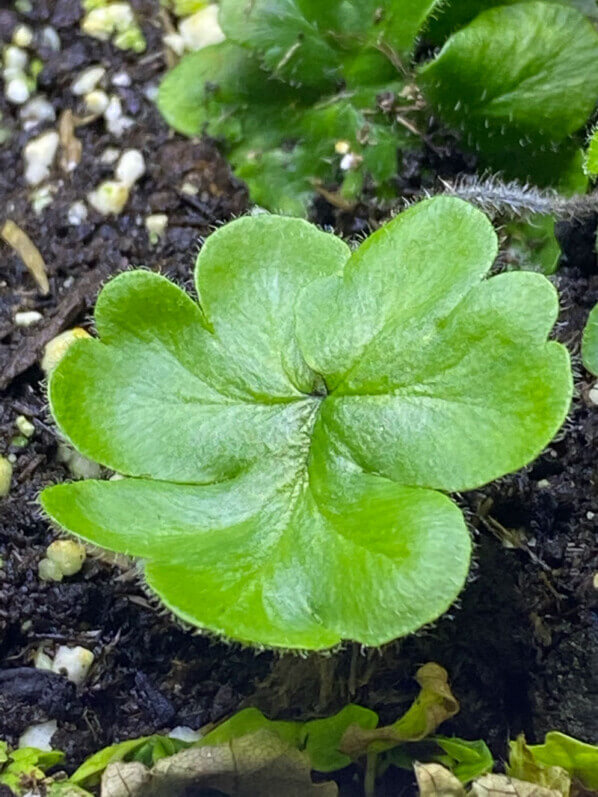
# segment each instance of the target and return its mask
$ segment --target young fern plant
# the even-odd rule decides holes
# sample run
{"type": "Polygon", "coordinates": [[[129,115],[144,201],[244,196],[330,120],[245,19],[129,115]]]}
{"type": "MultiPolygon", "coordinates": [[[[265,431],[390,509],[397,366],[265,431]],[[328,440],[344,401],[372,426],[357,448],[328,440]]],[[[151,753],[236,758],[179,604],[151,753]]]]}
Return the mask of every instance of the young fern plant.
{"type": "Polygon", "coordinates": [[[352,251],[343,241],[302,220],[266,215],[236,219],[209,236],[198,257],[194,274],[198,301],[158,274],[135,270],[116,277],[101,291],[94,314],[99,338],[75,342],[49,379],[49,403],[59,429],[80,452],[127,477],[117,481],[91,480],[48,487],[40,497],[45,511],[57,524],[89,542],[142,559],[147,583],[169,609],[191,624],[245,643],[283,648],[325,649],[347,639],[374,646],[412,632],[439,617],[458,596],[469,570],[472,543],[462,514],[447,493],[475,488],[530,463],[554,436],[566,417],[573,390],[567,349],[547,337],[557,317],[558,301],[554,287],[540,273],[516,272],[487,277],[497,252],[497,235],[481,211],[455,197],[436,197],[410,207],[352,251]]]}

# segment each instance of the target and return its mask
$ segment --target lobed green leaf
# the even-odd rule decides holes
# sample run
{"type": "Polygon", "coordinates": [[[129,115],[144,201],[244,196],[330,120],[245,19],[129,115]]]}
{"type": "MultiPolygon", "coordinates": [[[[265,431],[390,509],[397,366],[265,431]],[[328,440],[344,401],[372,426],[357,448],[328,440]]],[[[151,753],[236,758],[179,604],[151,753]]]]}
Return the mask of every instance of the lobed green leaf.
{"type": "Polygon", "coordinates": [[[566,349],[546,340],[557,314],[557,293],[542,275],[513,272],[485,279],[496,254],[496,234],[481,212],[455,198],[441,197],[414,205],[351,252],[342,241],[300,220],[267,216],[238,219],[211,235],[199,255],[195,275],[199,304],[161,276],[137,270],[117,277],[100,293],[95,314],[99,340],[84,340],[72,347],[49,379],[50,408],[65,437],[83,454],[129,477],[118,481],[86,481],[47,488],[40,498],[45,509],[61,526],[100,546],[143,558],[147,583],[173,612],[191,623],[238,640],[285,648],[325,649],[347,638],[374,646],[410,632],[441,615],[460,592],[469,567],[470,539],[460,510],[441,492],[474,488],[533,460],[564,422],[573,389],[566,349]]]}

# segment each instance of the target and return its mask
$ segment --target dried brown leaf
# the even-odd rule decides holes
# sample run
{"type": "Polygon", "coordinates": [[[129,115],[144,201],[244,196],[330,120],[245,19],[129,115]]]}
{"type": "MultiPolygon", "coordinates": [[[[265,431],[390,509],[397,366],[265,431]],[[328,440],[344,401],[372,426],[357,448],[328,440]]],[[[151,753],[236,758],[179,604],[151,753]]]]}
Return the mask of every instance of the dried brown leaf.
{"type": "Polygon", "coordinates": [[[176,797],[188,794],[190,787],[217,790],[233,797],[281,797],[337,797],[337,785],[331,782],[316,784],[311,781],[311,768],[307,754],[291,747],[277,736],[264,729],[222,745],[210,747],[192,747],[173,756],[161,759],[151,770],[140,764],[113,764],[106,769],[102,782],[101,797],[176,797]]]}
{"type": "Polygon", "coordinates": [[[485,775],[473,782],[469,793],[469,797],[561,797],[561,791],[550,789],[530,782],[519,780],[506,775],[496,774],[485,775]]]}
{"type": "Polygon", "coordinates": [[[414,770],[419,790],[419,797],[465,797],[466,793],[462,784],[455,775],[442,765],[437,763],[430,763],[426,764],[414,763],[414,770]]]}
{"type": "Polygon", "coordinates": [[[8,219],[5,222],[0,232],[1,237],[17,252],[32,275],[36,282],[42,295],[47,295],[50,289],[46,269],[45,263],[38,249],[25,232],[12,220],[8,219]]]}
{"type": "Polygon", "coordinates": [[[75,135],[75,118],[71,110],[67,109],[60,116],[58,127],[61,149],[60,163],[62,170],[68,173],[74,170],[80,162],[82,153],[82,145],[79,139],[75,135]]]}
{"type": "Polygon", "coordinates": [[[102,776],[101,785],[101,793],[103,797],[134,797],[143,795],[151,780],[151,771],[141,763],[134,762],[118,762],[108,765],[102,776]]]}

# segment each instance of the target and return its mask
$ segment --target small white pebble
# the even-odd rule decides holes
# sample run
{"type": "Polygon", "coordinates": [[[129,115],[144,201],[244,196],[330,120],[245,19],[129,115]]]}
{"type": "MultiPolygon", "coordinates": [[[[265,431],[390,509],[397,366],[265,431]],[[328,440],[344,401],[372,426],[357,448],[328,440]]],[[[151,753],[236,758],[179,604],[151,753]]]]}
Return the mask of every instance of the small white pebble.
{"type": "Polygon", "coordinates": [[[135,124],[134,120],[127,116],[122,115],[114,119],[106,119],[106,127],[109,133],[118,138],[122,136],[124,132],[135,124]]]}
{"type": "Polygon", "coordinates": [[[49,721],[28,726],[18,740],[18,748],[32,747],[39,750],[46,751],[52,750],[51,743],[51,739],[57,729],[57,720],[49,720],[49,721]]]}
{"type": "Polygon", "coordinates": [[[121,213],[127,203],[129,196],[129,187],[121,182],[112,180],[107,180],[102,183],[94,190],[88,194],[88,201],[93,208],[103,215],[117,215],[121,213]]]}
{"type": "Polygon", "coordinates": [[[55,52],[59,52],[61,48],[61,41],[58,33],[52,26],[45,26],[40,33],[40,44],[50,49],[55,52]]]}
{"type": "Polygon", "coordinates": [[[159,93],[159,89],[158,85],[152,83],[147,85],[146,85],[143,91],[144,96],[151,102],[155,101],[159,93]]]}
{"type": "Polygon", "coordinates": [[[121,153],[119,149],[112,147],[107,147],[102,153],[100,157],[100,163],[107,165],[111,165],[115,163],[118,159],[121,153]]]}
{"type": "Polygon", "coordinates": [[[192,196],[197,195],[199,191],[198,187],[192,183],[187,181],[182,184],[180,191],[184,194],[192,196]]]}
{"type": "Polygon", "coordinates": [[[195,51],[203,48],[209,45],[220,43],[226,38],[219,24],[218,17],[219,10],[217,4],[213,3],[206,7],[183,19],[179,23],[178,30],[184,41],[185,47],[189,50],[195,51]]]}
{"type": "Polygon", "coordinates": [[[33,325],[41,321],[43,317],[42,314],[37,311],[22,311],[16,313],[14,317],[14,321],[17,326],[22,327],[28,327],[33,325]]]}
{"type": "Polygon", "coordinates": [[[95,89],[84,96],[84,101],[87,112],[98,115],[104,114],[109,104],[109,99],[107,94],[101,89],[95,89]]]}
{"type": "Polygon", "coordinates": [[[72,84],[71,91],[78,96],[86,95],[95,89],[97,85],[106,73],[106,69],[103,67],[98,65],[88,68],[80,74],[72,84]]]}
{"type": "Polygon", "coordinates": [[[595,516],[595,513],[591,511],[588,511],[586,514],[586,518],[589,520],[593,520],[595,516]]]}
{"type": "Polygon", "coordinates": [[[114,86],[121,87],[127,87],[131,86],[132,81],[128,73],[122,71],[113,75],[111,82],[114,86]]]}
{"type": "Polygon", "coordinates": [[[345,140],[338,140],[335,144],[335,152],[338,154],[345,155],[349,153],[350,149],[350,143],[345,140]]]}
{"type": "Polygon", "coordinates": [[[49,375],[59,363],[70,346],[77,340],[90,337],[88,333],[79,326],[61,333],[46,344],[41,362],[41,367],[45,374],[49,375]]]}
{"type": "Polygon", "coordinates": [[[360,155],[350,152],[349,152],[341,157],[340,166],[341,170],[346,171],[351,170],[357,168],[363,159],[360,155]]]}
{"type": "Polygon", "coordinates": [[[67,464],[71,457],[73,452],[73,448],[64,442],[60,442],[57,447],[56,457],[57,461],[62,463],[67,464]]]}
{"type": "Polygon", "coordinates": [[[86,558],[86,551],[84,546],[80,543],[73,539],[61,539],[55,541],[49,545],[46,551],[46,555],[49,560],[56,563],[64,575],[69,576],[73,575],[80,571],[86,558]]]}
{"type": "Polygon", "coordinates": [[[113,135],[119,138],[127,128],[134,124],[133,120],[123,115],[122,108],[122,104],[118,96],[112,95],[109,100],[108,106],[104,112],[104,117],[108,131],[113,135]]]}
{"type": "Polygon", "coordinates": [[[28,142],[23,151],[26,166],[25,171],[25,178],[29,185],[37,185],[49,176],[50,168],[54,160],[59,143],[59,134],[53,130],[47,132],[28,142]]]}
{"type": "Polygon", "coordinates": [[[51,671],[53,662],[51,657],[40,647],[37,651],[34,660],[34,668],[42,670],[47,670],[51,671]]]}
{"type": "Polygon", "coordinates": [[[28,438],[32,437],[35,431],[35,427],[31,421],[23,415],[19,415],[16,419],[15,424],[18,430],[23,436],[28,438]]]}
{"type": "Polygon", "coordinates": [[[593,588],[596,590],[598,590],[598,572],[596,572],[593,577],[593,588]]]}
{"type": "Polygon", "coordinates": [[[147,216],[145,220],[145,226],[149,236],[150,242],[155,243],[157,242],[159,238],[163,236],[168,223],[168,215],[161,213],[159,214],[152,214],[147,216]]]}
{"type": "Polygon", "coordinates": [[[4,53],[4,58],[5,78],[7,69],[12,69],[20,71],[24,70],[28,62],[28,54],[23,50],[16,46],[12,45],[5,48],[4,53]]]}
{"type": "Polygon", "coordinates": [[[131,6],[125,2],[112,2],[106,5],[94,8],[85,16],[81,23],[81,28],[83,32],[90,36],[98,39],[102,41],[108,41],[114,31],[123,31],[135,25],[135,17],[131,6]]]}
{"type": "Polygon", "coordinates": [[[12,38],[13,44],[20,48],[26,48],[30,46],[33,40],[33,32],[31,28],[23,24],[17,26],[14,30],[12,38]]]}
{"type": "Polygon", "coordinates": [[[202,738],[202,733],[187,726],[177,726],[168,734],[169,738],[191,743],[195,742],[202,738]]]}
{"type": "Polygon", "coordinates": [[[11,484],[13,469],[11,462],[3,456],[0,456],[0,497],[6,497],[9,493],[11,484]]]}
{"type": "Polygon", "coordinates": [[[104,116],[107,121],[112,121],[118,119],[122,114],[122,104],[120,98],[116,95],[111,95],[109,100],[109,104],[105,112],[104,116]]]}
{"type": "Polygon", "coordinates": [[[64,575],[58,564],[46,558],[42,558],[38,563],[38,576],[41,581],[55,581],[59,582],[62,581],[64,575]]]}
{"type": "Polygon", "coordinates": [[[590,402],[595,405],[598,405],[598,383],[593,386],[589,392],[588,397],[590,402]]]}
{"type": "Polygon", "coordinates": [[[68,450],[68,456],[64,450],[61,451],[59,446],[58,458],[65,463],[74,479],[98,479],[101,475],[101,468],[99,464],[89,459],[78,452],[65,446],[64,448],[68,450]]]}
{"type": "Polygon", "coordinates": [[[44,122],[53,122],[56,118],[56,113],[51,103],[44,97],[40,95],[32,98],[20,109],[20,116],[24,124],[25,130],[44,122]]]}
{"type": "Polygon", "coordinates": [[[537,487],[541,489],[545,489],[550,487],[550,482],[546,479],[542,479],[537,482],[537,487]]]}
{"type": "Polygon", "coordinates": [[[177,56],[181,56],[185,50],[185,40],[181,34],[175,32],[171,32],[163,35],[163,41],[177,56]]]}
{"type": "Polygon", "coordinates": [[[16,463],[17,459],[16,455],[13,453],[9,453],[6,459],[7,459],[9,463],[13,465],[16,463]]]}
{"type": "Polygon", "coordinates": [[[7,100],[11,103],[17,105],[24,104],[30,97],[30,88],[24,75],[18,77],[14,77],[7,82],[5,86],[5,95],[7,100]]]}
{"type": "Polygon", "coordinates": [[[54,673],[64,674],[69,680],[77,685],[83,684],[87,677],[94,660],[94,656],[92,652],[80,646],[71,648],[64,646],[59,646],[54,657],[52,669],[54,673]]]}
{"type": "Polygon", "coordinates": [[[129,188],[131,188],[145,173],[145,162],[142,153],[138,150],[134,149],[130,149],[124,151],[116,167],[115,174],[116,179],[129,188]]]}
{"type": "Polygon", "coordinates": [[[7,66],[3,69],[3,73],[2,73],[5,83],[15,78],[23,79],[23,80],[27,81],[27,77],[25,69],[14,67],[7,66]]]}
{"type": "Polygon", "coordinates": [[[68,221],[71,226],[79,226],[87,219],[88,211],[86,204],[82,201],[75,201],[69,208],[67,216],[68,221]]]}
{"type": "Polygon", "coordinates": [[[31,204],[33,209],[36,214],[40,213],[53,202],[54,196],[58,188],[57,185],[48,184],[37,188],[32,193],[30,197],[31,204]]]}

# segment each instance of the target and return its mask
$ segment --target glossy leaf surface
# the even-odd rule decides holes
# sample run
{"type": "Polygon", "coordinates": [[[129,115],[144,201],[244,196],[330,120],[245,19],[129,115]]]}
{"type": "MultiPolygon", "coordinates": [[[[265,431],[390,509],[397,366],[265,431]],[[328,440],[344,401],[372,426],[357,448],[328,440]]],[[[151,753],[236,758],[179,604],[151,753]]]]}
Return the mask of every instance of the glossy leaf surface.
{"type": "MultiPolygon", "coordinates": [[[[430,21],[426,31],[426,39],[435,44],[441,43],[452,33],[472,21],[477,15],[486,10],[493,7],[511,5],[524,2],[535,2],[535,0],[451,0],[439,7],[437,12],[430,21]]],[[[598,7],[595,0],[546,0],[556,4],[576,8],[594,22],[598,21],[598,7]]]]}
{"type": "Polygon", "coordinates": [[[542,161],[542,152],[554,161],[556,148],[571,134],[583,127],[594,106],[598,90],[598,34],[589,21],[575,8],[546,2],[529,2],[496,7],[479,14],[470,24],[450,37],[437,57],[420,70],[419,84],[447,123],[463,131],[470,143],[476,147],[489,165],[521,176],[526,164],[529,174],[548,171],[542,161]]]}
{"type": "Polygon", "coordinates": [[[441,492],[476,487],[533,460],[563,423],[571,398],[571,375],[566,349],[546,340],[557,314],[557,292],[542,275],[520,272],[485,279],[496,254],[496,234],[483,214],[460,200],[443,196],[410,208],[370,237],[353,254],[342,241],[302,221],[265,215],[240,219],[213,233],[200,252],[195,270],[199,304],[161,276],[137,270],[115,278],[103,289],[94,312],[99,337],[74,344],[49,380],[49,404],[62,432],[81,453],[129,477],[118,481],[88,481],[50,487],[41,495],[45,511],[65,528],[101,546],[144,559],[147,582],[173,612],[193,624],[238,640],[287,648],[325,649],[347,638],[374,646],[412,631],[439,616],[454,600],[466,579],[471,542],[460,510],[441,492]]]}
{"type": "Polygon", "coordinates": [[[529,750],[536,761],[547,766],[557,766],[563,768],[571,777],[580,781],[582,785],[591,790],[598,790],[598,746],[577,739],[557,731],[547,733],[543,744],[529,746],[529,750]]]}

